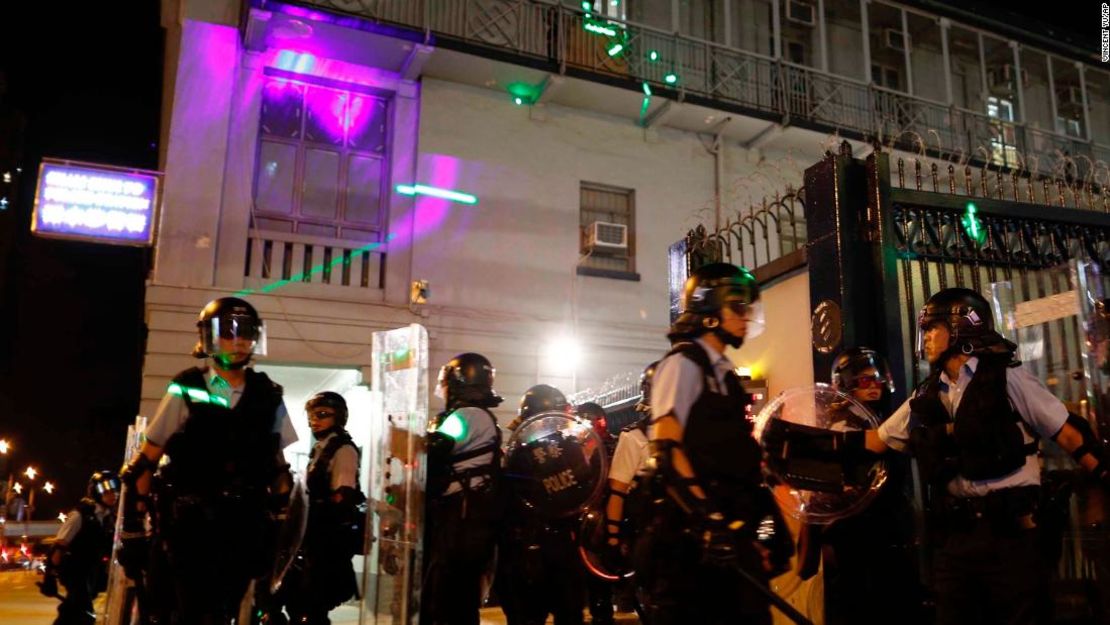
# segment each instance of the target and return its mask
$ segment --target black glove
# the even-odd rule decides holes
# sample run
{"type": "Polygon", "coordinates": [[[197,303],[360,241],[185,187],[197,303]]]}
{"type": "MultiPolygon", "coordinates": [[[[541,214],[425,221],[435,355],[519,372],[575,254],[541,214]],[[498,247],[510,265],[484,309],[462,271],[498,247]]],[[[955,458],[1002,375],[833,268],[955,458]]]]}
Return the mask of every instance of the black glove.
{"type": "Polygon", "coordinates": [[[121,538],[120,548],[117,553],[117,559],[123,569],[126,576],[133,581],[137,582],[141,581],[143,571],[147,569],[149,563],[150,547],[150,542],[148,537],[144,535],[121,538]]]}
{"type": "Polygon", "coordinates": [[[744,523],[737,521],[727,522],[721,513],[711,513],[706,517],[701,529],[702,551],[702,558],[707,563],[719,566],[724,566],[736,562],[738,555],[738,532],[744,523]]]}
{"type": "Polygon", "coordinates": [[[52,572],[47,572],[41,582],[36,582],[41,594],[47,597],[59,597],[57,576],[52,572]]]}

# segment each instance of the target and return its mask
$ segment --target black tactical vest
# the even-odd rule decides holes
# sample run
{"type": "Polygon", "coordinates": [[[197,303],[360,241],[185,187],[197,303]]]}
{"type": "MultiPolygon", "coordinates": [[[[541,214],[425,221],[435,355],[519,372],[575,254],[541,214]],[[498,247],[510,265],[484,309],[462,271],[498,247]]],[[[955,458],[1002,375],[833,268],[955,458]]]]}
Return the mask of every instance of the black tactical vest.
{"type": "Polygon", "coordinates": [[[719,386],[713,366],[706,351],[696,343],[679,343],[668,354],[680,354],[697,364],[703,375],[703,389],[691,408],[684,430],[682,445],[700,483],[707,488],[710,497],[723,513],[733,518],[763,517],[760,493],[762,483],[761,462],[762,454],[759,445],[752,435],[752,423],[748,420],[746,410],[751,401],[751,396],[745,392],[737,375],[730,371],[725,377],[726,395],[713,390],[719,386]]]}
{"type": "MultiPolygon", "coordinates": [[[[322,448],[314,447],[312,454],[312,469],[306,477],[306,485],[310,500],[314,502],[329,499],[332,493],[331,482],[331,473],[329,469],[332,460],[339,449],[346,445],[350,445],[358,450],[348,432],[339,428],[322,448]]],[[[359,490],[357,472],[355,489],[359,490]]]]}
{"type": "Polygon", "coordinates": [[[924,476],[935,483],[945,483],[958,475],[973,481],[997,479],[1015,472],[1025,464],[1026,456],[1037,453],[1037,442],[1025,445],[1020,425],[1021,417],[1008,397],[1006,379],[1007,363],[1000,360],[980,357],[976,370],[961,399],[954,418],[950,416],[939,396],[939,371],[930,376],[919,388],[911,404],[911,419],[915,426],[910,436],[914,451],[922,462],[924,476]]]}
{"type": "Polygon", "coordinates": [[[108,514],[103,522],[97,518],[95,501],[84,497],[77,506],[76,512],[81,515],[81,528],[68,546],[65,568],[68,574],[83,574],[102,568],[106,570],[106,562],[111,553],[114,534],[113,516],[108,514]]]}
{"type": "Polygon", "coordinates": [[[277,474],[281,435],[275,429],[276,412],[282,401],[282,389],[264,374],[247,369],[245,389],[234,409],[191,397],[187,389],[198,389],[206,392],[205,370],[193,367],[174,378],[174,382],[186,390],[182,395],[190,414],[181,428],[166,442],[166,451],[171,463],[162,469],[162,475],[177,496],[185,494],[206,497],[263,493],[277,474]]]}

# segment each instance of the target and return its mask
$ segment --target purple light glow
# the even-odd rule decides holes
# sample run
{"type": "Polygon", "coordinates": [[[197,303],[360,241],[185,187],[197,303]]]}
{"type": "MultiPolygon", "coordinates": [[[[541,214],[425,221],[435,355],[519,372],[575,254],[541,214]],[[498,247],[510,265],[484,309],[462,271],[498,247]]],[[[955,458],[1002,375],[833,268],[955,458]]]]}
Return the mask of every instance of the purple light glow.
{"type": "Polygon", "coordinates": [[[44,161],[41,165],[31,231],[40,236],[81,239],[112,243],[150,245],[159,177],[150,173],[126,172],[93,165],[78,165],[44,161]]]}

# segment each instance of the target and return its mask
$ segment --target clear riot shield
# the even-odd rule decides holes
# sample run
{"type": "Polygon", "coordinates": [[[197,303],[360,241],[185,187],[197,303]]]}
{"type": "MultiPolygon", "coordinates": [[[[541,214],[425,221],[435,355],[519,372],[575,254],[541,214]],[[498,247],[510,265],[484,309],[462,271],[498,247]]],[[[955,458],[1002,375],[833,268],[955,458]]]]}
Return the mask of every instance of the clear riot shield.
{"type": "MultiPolygon", "coordinates": [[[[116,557],[121,544],[123,509],[125,499],[128,495],[128,487],[123,484],[117,512],[112,554],[103,613],[98,615],[97,622],[106,625],[128,625],[139,621],[137,601],[139,590],[134,582],[126,576],[116,557]]],[[[147,425],[147,417],[137,416],[134,424],[128,427],[123,464],[127,463],[140,450],[147,425]]]]}
{"type": "Polygon", "coordinates": [[[1110,312],[1105,303],[1110,294],[1106,281],[1099,270],[1098,264],[1090,261],[1076,261],[1072,267],[1072,282],[1076,286],[1080,332],[1085,343],[1082,360],[1087,409],[1087,415],[1100,439],[1105,440],[1110,439],[1110,400],[1107,396],[1110,373],[1110,312]]]}
{"type": "Polygon", "coordinates": [[[369,457],[367,530],[369,547],[364,558],[359,623],[408,625],[419,621],[426,472],[424,440],[428,422],[428,336],[423,326],[415,324],[395,330],[373,333],[372,395],[381,405],[371,413],[381,415],[372,421],[364,452],[369,457]]]}

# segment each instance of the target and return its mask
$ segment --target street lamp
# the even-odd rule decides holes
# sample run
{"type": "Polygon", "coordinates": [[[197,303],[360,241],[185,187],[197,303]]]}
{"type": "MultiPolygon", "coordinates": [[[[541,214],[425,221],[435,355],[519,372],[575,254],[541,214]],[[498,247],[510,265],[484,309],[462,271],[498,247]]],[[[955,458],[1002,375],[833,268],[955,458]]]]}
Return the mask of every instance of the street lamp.
{"type": "Polygon", "coordinates": [[[48,494],[52,494],[55,488],[55,487],[52,482],[46,481],[43,487],[43,490],[48,494]]]}
{"type": "Polygon", "coordinates": [[[9,453],[10,447],[9,442],[5,439],[0,439],[0,453],[5,455],[9,453]]]}
{"type": "Polygon", "coordinates": [[[36,469],[32,466],[28,466],[24,473],[30,480],[34,480],[38,473],[36,469]]]}

